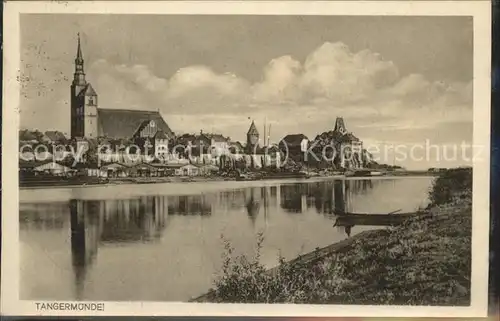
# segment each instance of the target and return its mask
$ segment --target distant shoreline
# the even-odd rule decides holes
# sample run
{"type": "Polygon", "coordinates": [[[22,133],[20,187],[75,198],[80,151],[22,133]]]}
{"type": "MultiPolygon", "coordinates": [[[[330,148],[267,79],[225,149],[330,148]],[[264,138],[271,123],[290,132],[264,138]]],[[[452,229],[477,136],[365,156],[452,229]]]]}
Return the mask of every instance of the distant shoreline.
{"type": "MultiPolygon", "coordinates": [[[[24,185],[24,187],[20,181],[19,189],[24,190],[64,188],[83,188],[104,186],[127,185],[140,185],[145,184],[149,185],[171,183],[191,183],[214,182],[223,182],[225,181],[232,182],[237,180],[234,178],[216,176],[212,177],[205,177],[197,176],[185,177],[171,176],[169,177],[158,177],[136,178],[117,178],[109,179],[109,181],[102,183],[74,184],[69,184],[48,182],[42,185],[36,185],[32,186],[24,185]]],[[[403,172],[391,172],[381,176],[351,177],[347,177],[344,175],[324,175],[312,176],[308,179],[338,179],[353,180],[376,179],[387,179],[395,177],[429,177],[436,176],[439,174],[425,171],[407,171],[403,172]]],[[[273,180],[286,181],[293,178],[282,178],[276,179],[270,178],[268,179],[262,179],[262,181],[269,181],[273,180]]]]}

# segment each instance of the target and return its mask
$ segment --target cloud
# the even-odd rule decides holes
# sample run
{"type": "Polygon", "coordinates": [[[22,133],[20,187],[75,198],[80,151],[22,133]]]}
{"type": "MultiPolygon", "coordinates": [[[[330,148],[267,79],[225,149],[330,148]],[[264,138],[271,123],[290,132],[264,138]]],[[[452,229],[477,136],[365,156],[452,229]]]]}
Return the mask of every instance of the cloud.
{"type": "Polygon", "coordinates": [[[239,103],[248,92],[249,84],[243,79],[233,74],[218,74],[205,66],[192,66],[180,69],[169,79],[158,77],[145,65],[128,66],[124,65],[113,66],[104,60],[99,60],[90,67],[91,74],[96,81],[96,88],[101,96],[101,107],[106,108],[118,108],[122,107],[144,109],[159,109],[172,114],[189,114],[204,113],[208,111],[216,112],[227,111],[227,107],[239,103]]]}
{"type": "MultiPolygon", "coordinates": [[[[254,83],[234,73],[222,73],[200,64],[181,68],[171,76],[163,77],[146,65],[115,65],[103,59],[96,61],[87,68],[87,76],[100,96],[99,105],[103,108],[159,109],[176,132],[196,132],[201,129],[219,131],[237,139],[244,139],[248,117],[273,124],[272,137],[278,140],[287,133],[302,132],[311,137],[323,131],[332,129],[336,116],[344,116],[349,130],[364,135],[363,139],[377,139],[390,133],[401,136],[406,135],[412,130],[420,135],[445,129],[460,132],[461,124],[472,123],[472,83],[449,83],[431,80],[420,74],[402,75],[394,63],[369,50],[353,52],[344,44],[326,42],[308,54],[302,62],[289,55],[277,57],[264,66],[261,79],[254,83]]],[[[67,101],[68,84],[61,83],[62,87],[55,91],[46,101],[67,101]]],[[[34,102],[28,102],[29,110],[35,110],[34,102]]],[[[67,70],[66,64],[59,69],[67,70]]]]}
{"type": "Polygon", "coordinates": [[[264,77],[263,81],[255,84],[252,89],[254,98],[260,102],[267,102],[271,101],[276,102],[293,101],[300,98],[299,77],[300,77],[301,65],[299,61],[295,60],[290,56],[284,56],[271,60],[269,63],[264,69],[264,77]]]}
{"type": "Polygon", "coordinates": [[[219,74],[216,73],[206,66],[193,66],[179,69],[174,76],[169,80],[168,97],[171,98],[176,98],[187,94],[191,94],[195,91],[202,90],[206,90],[213,91],[216,95],[225,96],[233,96],[242,95],[248,87],[246,81],[231,73],[219,74]]]}
{"type": "Polygon", "coordinates": [[[350,52],[349,48],[342,43],[329,43],[327,42],[310,54],[306,59],[304,65],[304,72],[300,81],[303,92],[313,98],[326,98],[336,101],[353,101],[366,98],[376,90],[393,84],[398,78],[399,71],[392,62],[383,61],[379,55],[368,50],[364,50],[354,54],[350,52]]]}

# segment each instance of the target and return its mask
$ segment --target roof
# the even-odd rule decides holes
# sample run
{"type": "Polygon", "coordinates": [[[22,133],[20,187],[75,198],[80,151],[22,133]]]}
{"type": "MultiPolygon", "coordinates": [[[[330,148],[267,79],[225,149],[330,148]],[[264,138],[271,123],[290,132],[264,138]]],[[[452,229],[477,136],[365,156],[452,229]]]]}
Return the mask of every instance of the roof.
{"type": "Polygon", "coordinates": [[[186,164],[186,165],[179,167],[182,168],[197,168],[199,167],[192,164],[186,164]]]}
{"type": "Polygon", "coordinates": [[[194,141],[196,138],[196,136],[192,134],[184,134],[178,137],[177,138],[177,143],[186,144],[191,141],[194,141]]]}
{"type": "Polygon", "coordinates": [[[170,169],[174,168],[179,168],[186,165],[187,164],[171,163],[163,163],[165,164],[157,163],[150,163],[150,165],[156,168],[166,168],[170,169]]]}
{"type": "Polygon", "coordinates": [[[134,130],[133,136],[135,136],[139,134],[144,128],[148,126],[149,123],[150,125],[151,120],[149,119],[145,119],[147,120],[143,120],[135,131],[134,130]]]}
{"type": "Polygon", "coordinates": [[[259,135],[259,133],[255,125],[254,121],[252,121],[252,122],[249,129],[247,133],[247,135],[259,135]]]}
{"type": "Polygon", "coordinates": [[[211,143],[211,139],[207,136],[209,135],[203,134],[199,134],[201,135],[196,136],[194,140],[194,141],[198,142],[202,141],[206,141],[209,145],[211,143]]]}
{"type": "Polygon", "coordinates": [[[268,146],[264,148],[264,151],[275,153],[280,152],[280,149],[275,145],[270,145],[272,146],[268,146]]]}
{"type": "Polygon", "coordinates": [[[19,131],[19,139],[22,141],[26,141],[37,140],[37,137],[34,132],[31,131],[26,129],[24,129],[19,131]]]}
{"type": "Polygon", "coordinates": [[[151,169],[153,168],[157,168],[153,165],[148,163],[142,162],[138,163],[132,165],[130,165],[127,167],[134,168],[146,168],[146,167],[151,169]]]}
{"type": "Polygon", "coordinates": [[[237,141],[238,142],[231,142],[230,145],[231,146],[233,147],[234,145],[234,147],[243,148],[243,146],[241,142],[237,141]]]}
{"type": "Polygon", "coordinates": [[[324,132],[321,134],[316,136],[315,141],[321,140],[336,141],[340,139],[341,139],[342,136],[343,135],[338,132],[334,131],[327,131],[329,132],[324,132]]]}
{"type": "Polygon", "coordinates": [[[174,134],[159,112],[157,111],[132,110],[120,109],[104,109],[98,108],[99,136],[102,136],[112,138],[129,138],[133,136],[139,126],[140,126],[146,121],[154,120],[160,130],[164,131],[167,136],[174,136],[174,134]]]}
{"type": "Polygon", "coordinates": [[[358,139],[356,136],[351,133],[346,133],[348,134],[343,135],[341,138],[342,141],[346,141],[350,142],[355,141],[359,141],[359,137],[358,139]]]}
{"type": "Polygon", "coordinates": [[[97,94],[93,88],[90,83],[87,83],[87,84],[84,89],[82,89],[78,95],[81,96],[97,96],[97,94]]]}
{"type": "Polygon", "coordinates": [[[57,131],[47,131],[43,134],[52,141],[58,141],[65,140],[67,139],[65,135],[61,132],[57,131]]]}
{"type": "Polygon", "coordinates": [[[168,137],[162,130],[158,130],[154,137],[154,139],[168,139],[168,137]]]}
{"type": "Polygon", "coordinates": [[[300,145],[301,143],[304,139],[308,140],[307,136],[306,136],[303,134],[289,134],[282,139],[282,141],[284,141],[288,144],[295,144],[300,145]]]}
{"type": "Polygon", "coordinates": [[[44,162],[46,163],[38,164],[39,165],[32,168],[36,171],[41,170],[60,168],[63,168],[67,170],[71,170],[71,168],[69,167],[56,162],[44,162]]]}
{"type": "Polygon", "coordinates": [[[207,137],[211,139],[215,142],[228,142],[229,140],[229,138],[224,136],[220,134],[203,134],[207,137]]]}

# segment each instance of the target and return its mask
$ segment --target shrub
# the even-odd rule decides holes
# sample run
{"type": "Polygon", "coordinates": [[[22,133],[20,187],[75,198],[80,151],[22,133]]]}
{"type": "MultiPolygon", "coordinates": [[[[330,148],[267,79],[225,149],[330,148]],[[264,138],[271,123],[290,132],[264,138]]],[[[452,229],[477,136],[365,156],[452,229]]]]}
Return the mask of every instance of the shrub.
{"type": "Polygon", "coordinates": [[[472,189],[472,168],[457,168],[455,169],[449,169],[443,172],[438,176],[433,185],[429,194],[430,203],[429,207],[445,204],[451,202],[454,195],[459,192],[472,189]]]}

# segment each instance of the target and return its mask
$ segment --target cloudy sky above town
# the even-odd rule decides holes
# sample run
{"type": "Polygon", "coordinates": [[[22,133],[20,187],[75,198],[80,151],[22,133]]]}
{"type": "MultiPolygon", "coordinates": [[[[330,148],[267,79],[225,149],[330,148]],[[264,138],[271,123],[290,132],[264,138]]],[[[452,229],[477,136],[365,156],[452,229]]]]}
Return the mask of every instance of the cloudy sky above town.
{"type": "MultiPolygon", "coordinates": [[[[422,145],[427,140],[432,144],[443,146],[472,142],[472,120],[473,32],[472,19],[467,17],[445,17],[239,16],[35,15],[22,15],[21,20],[21,70],[23,77],[21,97],[21,124],[22,128],[53,129],[69,133],[70,109],[69,98],[77,36],[80,31],[87,78],[99,94],[99,108],[113,108],[159,110],[175,133],[217,132],[243,142],[252,118],[263,135],[265,121],[271,125],[271,141],[278,141],[286,134],[303,133],[312,139],[321,132],[333,129],[336,116],[344,117],[347,128],[368,145],[384,146],[398,144],[407,146],[422,145]]],[[[416,167],[436,166],[442,159],[431,159],[417,164],[409,160],[401,161],[401,165],[416,167]]],[[[450,161],[450,165],[463,164],[463,160],[450,161]]]]}

